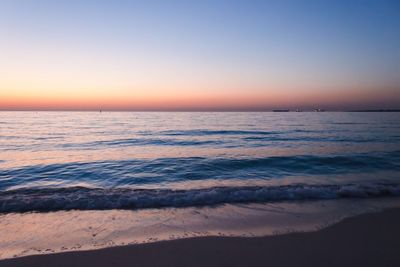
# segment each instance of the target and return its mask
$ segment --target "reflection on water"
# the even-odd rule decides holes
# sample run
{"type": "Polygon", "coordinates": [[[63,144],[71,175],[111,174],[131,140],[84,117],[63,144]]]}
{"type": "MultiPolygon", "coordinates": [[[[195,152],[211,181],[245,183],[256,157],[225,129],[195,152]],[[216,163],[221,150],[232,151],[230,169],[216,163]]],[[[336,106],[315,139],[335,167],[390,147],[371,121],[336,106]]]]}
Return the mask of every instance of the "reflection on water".
{"type": "Polygon", "coordinates": [[[16,256],[86,249],[195,236],[220,235],[250,236],[316,229],[351,215],[400,205],[400,117],[395,113],[214,113],[101,112],[0,112],[0,259],[16,256]]]}
{"type": "Polygon", "coordinates": [[[343,185],[355,189],[345,197],[374,197],[400,194],[398,179],[400,168],[400,118],[394,113],[224,113],[121,112],[0,112],[1,141],[0,160],[0,212],[10,212],[42,210],[141,208],[196,206],[227,203],[340,198],[343,185]],[[97,200],[100,194],[118,200],[118,205],[109,205],[97,200]],[[148,196],[152,196],[160,201],[149,201],[148,196]],[[130,188],[128,192],[121,193],[121,188],[130,188]],[[173,192],[179,189],[185,192],[173,192]],[[285,187],[280,186],[285,180],[285,187]]]}
{"type": "Polygon", "coordinates": [[[400,205],[400,198],[382,198],[377,200],[365,199],[356,201],[344,200],[328,200],[313,202],[290,202],[263,204],[227,204],[219,207],[150,209],[131,211],[114,210],[104,211],[62,211],[47,213],[12,213],[0,215],[0,259],[37,254],[45,254],[59,252],[96,249],[105,247],[135,244],[202,236],[244,236],[249,237],[271,235],[302,231],[313,231],[326,227],[347,217],[367,212],[374,212],[385,208],[396,207],[400,205]]]}

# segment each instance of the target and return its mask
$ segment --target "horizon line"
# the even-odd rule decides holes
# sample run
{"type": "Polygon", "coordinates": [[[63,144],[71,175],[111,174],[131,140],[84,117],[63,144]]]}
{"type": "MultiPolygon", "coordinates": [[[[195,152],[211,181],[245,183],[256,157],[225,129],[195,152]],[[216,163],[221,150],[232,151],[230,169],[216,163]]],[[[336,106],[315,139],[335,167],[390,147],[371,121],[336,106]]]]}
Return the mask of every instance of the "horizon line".
{"type": "Polygon", "coordinates": [[[1,109],[0,107],[0,112],[95,112],[99,113],[104,112],[266,112],[283,113],[292,112],[296,113],[307,112],[400,112],[400,108],[388,108],[366,109],[322,109],[318,108],[296,109],[256,109],[258,108],[250,109],[1,109]]]}

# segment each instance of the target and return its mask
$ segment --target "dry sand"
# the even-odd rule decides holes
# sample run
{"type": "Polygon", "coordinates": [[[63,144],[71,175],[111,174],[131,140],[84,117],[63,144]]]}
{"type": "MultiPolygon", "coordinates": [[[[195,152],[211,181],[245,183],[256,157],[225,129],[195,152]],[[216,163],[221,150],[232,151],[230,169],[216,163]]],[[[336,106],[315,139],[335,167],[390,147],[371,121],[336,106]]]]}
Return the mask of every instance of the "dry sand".
{"type": "Polygon", "coordinates": [[[172,266],[306,266],[364,266],[400,266],[400,209],[392,209],[380,213],[366,214],[346,219],[339,223],[319,231],[307,233],[296,233],[277,236],[248,238],[232,237],[210,237],[194,238],[118,247],[89,251],[71,252],[55,254],[30,256],[8,260],[0,261],[0,267],[11,266],[15,267],[22,266],[60,267],[67,266],[172,266]]]}

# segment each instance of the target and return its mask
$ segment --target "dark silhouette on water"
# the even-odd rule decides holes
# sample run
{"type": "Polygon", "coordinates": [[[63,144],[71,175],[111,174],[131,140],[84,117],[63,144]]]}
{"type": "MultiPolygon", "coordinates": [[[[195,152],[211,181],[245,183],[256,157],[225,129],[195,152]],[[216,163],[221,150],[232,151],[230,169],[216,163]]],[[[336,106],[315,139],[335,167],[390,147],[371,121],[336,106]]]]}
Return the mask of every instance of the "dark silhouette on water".
{"type": "Polygon", "coordinates": [[[366,109],[364,110],[352,110],[349,112],[400,112],[400,109],[366,109]]]}

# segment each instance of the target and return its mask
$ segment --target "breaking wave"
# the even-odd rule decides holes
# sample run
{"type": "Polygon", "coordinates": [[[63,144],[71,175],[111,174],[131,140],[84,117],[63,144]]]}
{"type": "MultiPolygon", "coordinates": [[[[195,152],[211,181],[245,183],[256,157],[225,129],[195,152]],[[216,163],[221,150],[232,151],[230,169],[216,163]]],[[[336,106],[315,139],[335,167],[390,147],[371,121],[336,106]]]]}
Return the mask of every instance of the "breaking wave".
{"type": "Polygon", "coordinates": [[[298,185],[277,186],[214,187],[203,189],[180,190],[166,189],[140,189],[118,188],[108,189],[77,187],[63,188],[37,188],[13,190],[0,192],[0,213],[37,211],[42,212],[66,210],[99,210],[122,209],[133,209],[198,206],[215,205],[230,203],[258,203],[280,201],[313,200],[348,198],[364,198],[390,196],[400,196],[400,184],[379,184],[359,185],[355,184],[335,185],[310,185],[296,184],[298,185]]]}

